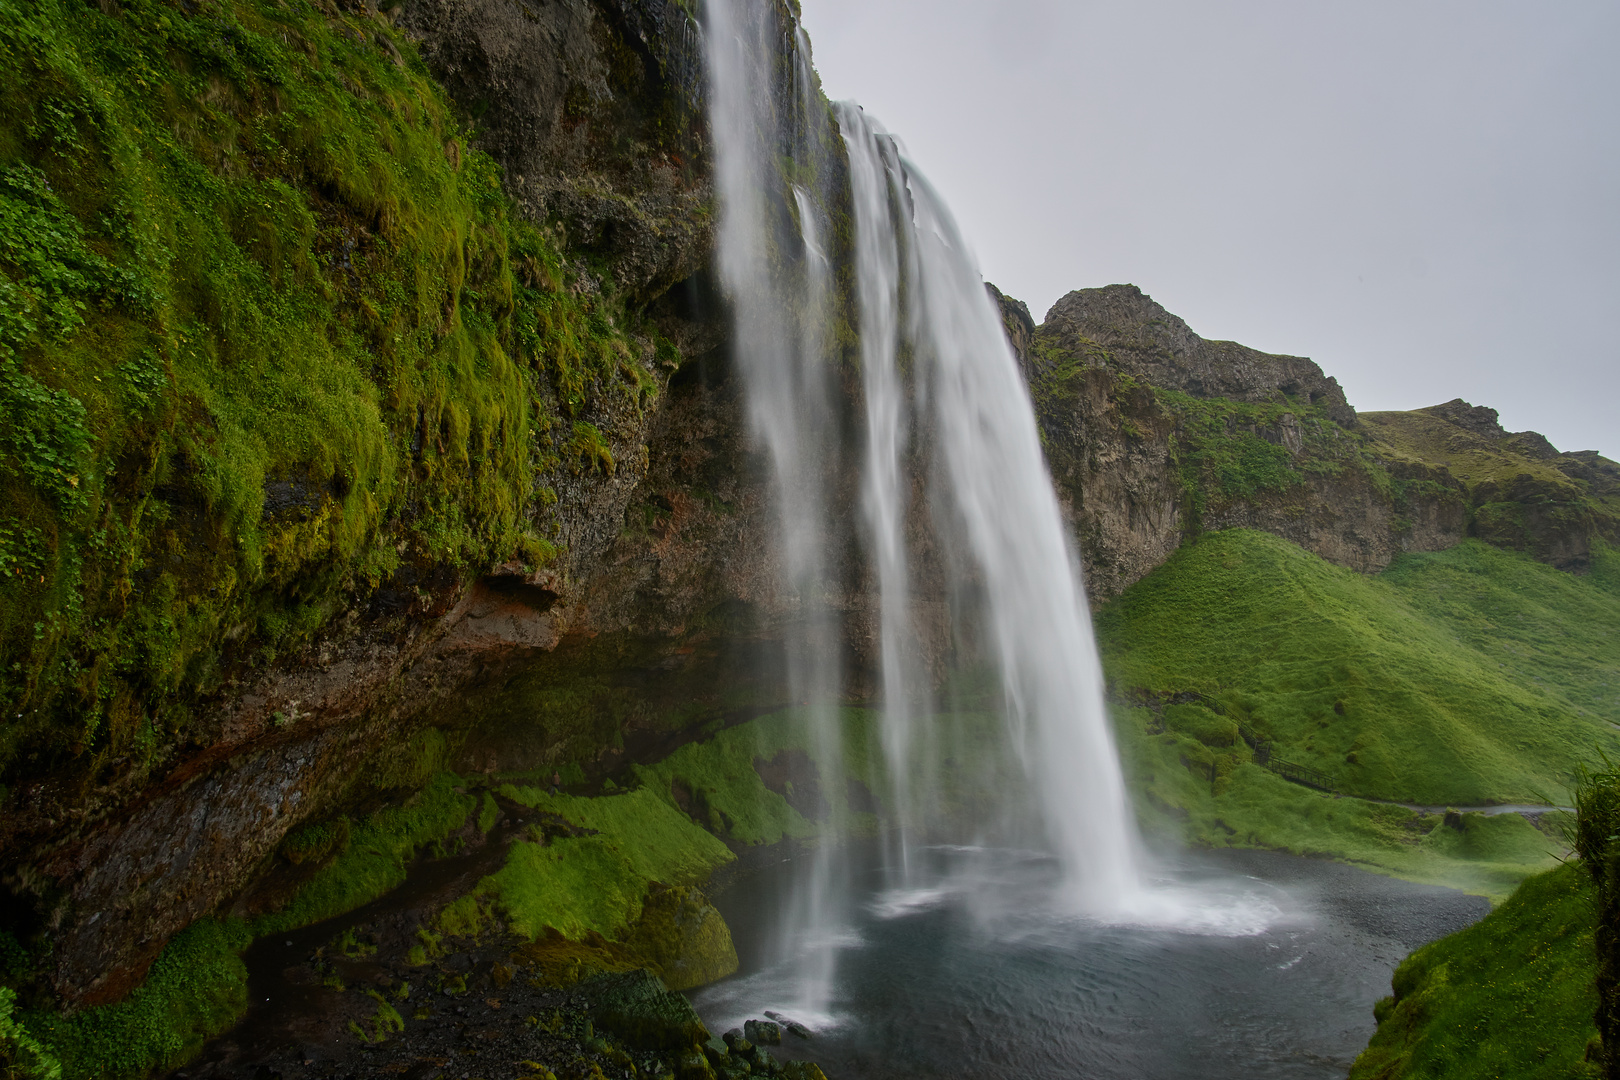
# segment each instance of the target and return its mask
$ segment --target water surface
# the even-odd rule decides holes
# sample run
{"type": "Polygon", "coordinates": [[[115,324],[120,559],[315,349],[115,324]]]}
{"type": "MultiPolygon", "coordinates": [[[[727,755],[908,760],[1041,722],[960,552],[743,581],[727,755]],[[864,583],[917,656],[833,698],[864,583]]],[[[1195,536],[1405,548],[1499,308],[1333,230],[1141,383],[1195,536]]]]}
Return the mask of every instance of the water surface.
{"type": "Polygon", "coordinates": [[[1489,910],[1487,901],[1451,890],[1399,881],[1333,863],[1259,852],[1186,855],[1159,869],[1158,885],[1175,917],[1156,916],[1152,925],[1109,925],[1063,913],[1053,894],[1058,874],[1050,861],[1025,853],[937,848],[922,853],[926,884],[892,889],[884,855],[876,847],[855,853],[845,891],[850,898],[828,946],[837,955],[825,984],[805,986],[804,976],[821,969],[783,939],[811,869],[807,860],[788,860],[748,876],[714,899],[734,930],[742,965],[738,975],[692,995],[710,1029],[721,1032],[770,1008],[814,1029],[808,1042],[789,1035],[781,1056],[811,1058],[838,1080],[949,1076],[1114,1080],[1342,1077],[1373,1031],[1372,1004],[1388,992],[1392,969],[1412,948],[1474,922],[1489,910]]]}

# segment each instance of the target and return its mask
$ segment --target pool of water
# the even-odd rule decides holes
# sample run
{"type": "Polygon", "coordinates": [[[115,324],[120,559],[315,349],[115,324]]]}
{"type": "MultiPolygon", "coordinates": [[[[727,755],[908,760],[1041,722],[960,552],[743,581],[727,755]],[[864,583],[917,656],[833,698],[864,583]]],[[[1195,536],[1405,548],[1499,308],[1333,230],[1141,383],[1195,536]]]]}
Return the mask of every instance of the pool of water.
{"type": "Polygon", "coordinates": [[[1162,862],[1155,873],[1158,908],[1146,919],[1105,922],[1065,913],[1051,862],[1026,852],[941,847],[914,854],[911,887],[896,887],[892,862],[875,846],[851,854],[838,889],[817,891],[809,856],[759,868],[714,898],[733,930],[742,964],[737,975],[691,995],[700,1015],[717,1033],[770,1010],[810,1027],[810,1039],[786,1035],[783,1055],[816,1060],[837,1079],[926,1077],[1155,1080],[1343,1077],[1373,1030],[1372,1005],[1389,990],[1392,969],[1411,949],[1475,921],[1489,910],[1487,901],[1451,890],[1407,883],[1328,862],[1260,852],[1199,853],[1162,862]],[[807,901],[824,909],[814,943],[796,939],[786,914],[807,901]]]}

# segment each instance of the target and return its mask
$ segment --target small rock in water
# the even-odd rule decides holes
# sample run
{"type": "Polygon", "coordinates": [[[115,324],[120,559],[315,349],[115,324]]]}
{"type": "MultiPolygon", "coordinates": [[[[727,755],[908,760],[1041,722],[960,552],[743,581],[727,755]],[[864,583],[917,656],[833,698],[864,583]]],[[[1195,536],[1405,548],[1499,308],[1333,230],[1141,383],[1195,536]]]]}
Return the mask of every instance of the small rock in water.
{"type": "Polygon", "coordinates": [[[766,1010],[765,1015],[772,1020],[777,1021],[785,1029],[796,1036],[805,1039],[810,1039],[811,1031],[804,1025],[774,1011],[766,1010]]]}
{"type": "Polygon", "coordinates": [[[751,1020],[745,1021],[744,1032],[747,1039],[756,1044],[763,1045],[779,1045],[781,1041],[781,1027],[773,1021],[751,1020]]]}

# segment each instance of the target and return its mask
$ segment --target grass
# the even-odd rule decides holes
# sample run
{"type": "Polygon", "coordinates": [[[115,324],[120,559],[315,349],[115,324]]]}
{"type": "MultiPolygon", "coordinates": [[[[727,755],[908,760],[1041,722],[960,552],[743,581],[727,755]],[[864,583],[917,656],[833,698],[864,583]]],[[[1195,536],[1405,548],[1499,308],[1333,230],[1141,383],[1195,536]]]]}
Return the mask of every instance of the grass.
{"type": "Polygon", "coordinates": [[[1351,1080],[1498,1080],[1565,1080],[1602,1075],[1596,1065],[1585,1060],[1587,1046],[1595,1035],[1594,889],[1583,867],[1572,863],[1526,880],[1510,898],[1478,924],[1419,949],[1403,962],[1393,977],[1394,995],[1378,1004],[1379,1029],[1351,1070],[1351,1080]]]}
{"type": "Polygon", "coordinates": [[[1122,750],[1141,825],[1149,836],[1210,847],[1258,848],[1340,860],[1411,880],[1457,888],[1501,901],[1528,875],[1550,867],[1563,842],[1516,815],[1460,814],[1450,826],[1440,813],[1419,813],[1406,807],[1320,793],[1289,782],[1235,753],[1222,756],[1176,732],[1149,733],[1144,710],[1118,718],[1122,750]],[[1209,779],[1213,762],[1217,779],[1209,779]]]}
{"type": "MultiPolygon", "coordinates": [[[[1359,796],[1431,805],[1566,801],[1572,771],[1596,749],[1614,750],[1620,721],[1620,594],[1615,588],[1617,553],[1600,549],[1592,575],[1577,579],[1520,555],[1469,542],[1437,555],[1405,556],[1380,577],[1368,578],[1334,566],[1270,534],[1230,529],[1188,544],[1099,615],[1099,635],[1111,684],[1124,700],[1158,705],[1178,694],[1191,694],[1275,744],[1275,756],[1319,769],[1342,791],[1359,796]]],[[[1212,747],[1169,729],[1175,716],[1136,716],[1136,731],[1147,740],[1175,737],[1198,757],[1206,782],[1211,758],[1237,765],[1247,747],[1212,747]]]]}
{"type": "Polygon", "coordinates": [[[1477,436],[1442,418],[1421,411],[1360,413],[1358,418],[1369,427],[1375,441],[1402,458],[1413,461],[1443,465],[1470,487],[1486,481],[1510,482],[1520,475],[1528,475],[1568,491],[1572,497],[1580,494],[1575,482],[1555,467],[1517,452],[1508,442],[1498,442],[1477,436]]]}

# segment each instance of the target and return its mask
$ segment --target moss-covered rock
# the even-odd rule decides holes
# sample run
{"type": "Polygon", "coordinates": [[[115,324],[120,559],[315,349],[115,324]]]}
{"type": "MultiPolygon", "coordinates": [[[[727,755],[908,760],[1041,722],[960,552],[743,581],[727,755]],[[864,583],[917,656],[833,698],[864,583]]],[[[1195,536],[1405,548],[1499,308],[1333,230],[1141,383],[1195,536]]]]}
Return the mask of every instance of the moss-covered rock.
{"type": "Polygon", "coordinates": [[[720,913],[699,889],[688,887],[655,888],[643,903],[641,915],[626,940],[626,945],[657,970],[671,990],[686,990],[718,980],[738,970],[738,959],[729,929],[720,913]]]}

